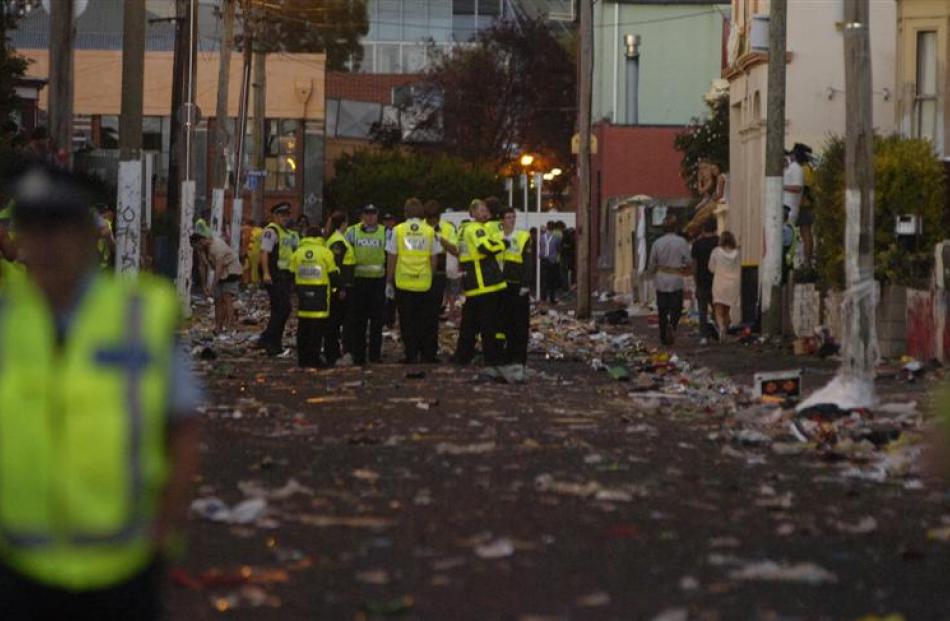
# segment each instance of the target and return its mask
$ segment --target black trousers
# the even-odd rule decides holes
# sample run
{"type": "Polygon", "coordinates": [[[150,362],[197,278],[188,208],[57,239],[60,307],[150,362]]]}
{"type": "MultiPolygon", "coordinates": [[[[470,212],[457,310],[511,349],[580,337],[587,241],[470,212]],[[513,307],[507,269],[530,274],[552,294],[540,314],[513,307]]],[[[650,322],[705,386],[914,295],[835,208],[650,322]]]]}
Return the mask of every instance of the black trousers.
{"type": "Polygon", "coordinates": [[[160,586],[164,573],[156,561],[147,569],[123,583],[103,589],[81,592],[74,592],[47,586],[0,565],[0,617],[5,621],[63,621],[67,619],[94,619],[98,621],[157,621],[162,614],[161,590],[160,586]]]}
{"type": "Polygon", "coordinates": [[[348,307],[346,313],[346,340],[348,349],[356,364],[365,364],[367,356],[367,325],[369,330],[369,360],[374,363],[381,360],[382,336],[386,313],[385,278],[357,278],[348,295],[348,307]]]}
{"type": "Polygon", "coordinates": [[[439,321],[447,283],[447,276],[444,274],[434,274],[433,281],[429,292],[431,305],[427,319],[427,326],[425,330],[425,350],[433,356],[437,356],[439,347],[438,337],[439,335],[439,321]]]}
{"type": "Polygon", "coordinates": [[[672,337],[678,325],[682,312],[684,298],[683,289],[671,292],[657,292],[657,301],[659,321],[659,326],[661,341],[665,342],[672,337]]]}
{"type": "Polygon", "coordinates": [[[431,350],[431,344],[426,338],[426,330],[430,323],[428,318],[431,313],[431,291],[417,292],[403,290],[396,288],[396,303],[398,311],[401,335],[404,347],[405,357],[406,362],[417,362],[421,357],[424,361],[434,359],[436,352],[431,350]]]}
{"type": "MultiPolygon", "coordinates": [[[[323,352],[324,358],[327,364],[332,366],[342,355],[341,348],[341,336],[346,318],[346,301],[339,298],[339,293],[332,294],[330,309],[330,315],[327,320],[323,335],[323,352]]],[[[344,339],[344,348],[347,343],[344,339]]]]}
{"type": "Polygon", "coordinates": [[[306,318],[298,316],[297,344],[298,356],[298,366],[302,368],[315,368],[321,366],[322,362],[320,357],[322,339],[327,323],[327,318],[306,318]]]}
{"type": "Polygon", "coordinates": [[[541,299],[552,303],[556,302],[556,293],[560,285],[561,276],[559,263],[542,259],[541,264],[541,284],[542,290],[541,295],[541,299]]]}
{"type": "Polygon", "coordinates": [[[700,336],[707,338],[715,336],[715,332],[711,327],[709,321],[709,313],[712,303],[712,286],[710,282],[707,287],[705,283],[701,284],[697,281],[696,286],[696,295],[698,311],[699,328],[700,336]]]}
{"type": "Polygon", "coordinates": [[[270,307],[270,316],[266,327],[260,338],[261,344],[271,351],[279,351],[282,347],[283,333],[292,308],[291,299],[293,283],[290,277],[282,275],[275,277],[271,285],[266,285],[270,307]]]}
{"type": "Polygon", "coordinates": [[[528,295],[519,295],[519,286],[510,284],[508,288],[501,292],[502,306],[501,314],[504,320],[504,331],[506,336],[504,361],[509,364],[527,364],[528,342],[530,330],[530,299],[528,295]]]}
{"type": "Polygon", "coordinates": [[[501,316],[503,291],[467,297],[463,310],[462,322],[460,329],[458,345],[456,351],[456,359],[461,362],[470,362],[474,354],[474,344],[476,336],[480,334],[485,363],[489,366],[496,366],[504,362],[503,340],[498,337],[504,328],[501,316]]]}

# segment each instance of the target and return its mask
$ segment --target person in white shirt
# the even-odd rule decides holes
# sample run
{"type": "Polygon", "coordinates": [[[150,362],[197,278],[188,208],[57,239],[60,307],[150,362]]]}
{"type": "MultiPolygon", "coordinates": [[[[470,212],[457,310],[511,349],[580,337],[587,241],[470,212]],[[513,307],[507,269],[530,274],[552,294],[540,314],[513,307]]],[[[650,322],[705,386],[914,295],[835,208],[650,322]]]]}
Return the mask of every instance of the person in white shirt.
{"type": "Polygon", "coordinates": [[[804,172],[801,166],[792,155],[792,151],[786,151],[786,155],[783,184],[783,204],[790,209],[790,222],[797,225],[804,184],[804,172]]]}

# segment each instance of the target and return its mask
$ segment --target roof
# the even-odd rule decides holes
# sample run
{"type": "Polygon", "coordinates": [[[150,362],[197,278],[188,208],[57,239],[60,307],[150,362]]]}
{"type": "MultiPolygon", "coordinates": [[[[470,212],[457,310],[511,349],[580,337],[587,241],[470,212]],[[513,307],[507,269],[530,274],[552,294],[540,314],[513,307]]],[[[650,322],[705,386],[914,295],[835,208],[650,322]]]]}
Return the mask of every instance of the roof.
{"type": "MultiPolygon", "coordinates": [[[[123,0],[89,0],[88,7],[77,21],[75,49],[106,50],[122,50],[123,10],[123,0]]],[[[47,49],[49,38],[49,16],[43,8],[37,8],[17,23],[17,29],[8,34],[14,49],[47,49]]],[[[155,13],[146,12],[146,51],[170,51],[174,49],[175,25],[170,21],[152,21],[160,19],[155,13]]],[[[217,50],[220,36],[220,25],[214,7],[199,3],[199,49],[206,51],[217,50]]]]}

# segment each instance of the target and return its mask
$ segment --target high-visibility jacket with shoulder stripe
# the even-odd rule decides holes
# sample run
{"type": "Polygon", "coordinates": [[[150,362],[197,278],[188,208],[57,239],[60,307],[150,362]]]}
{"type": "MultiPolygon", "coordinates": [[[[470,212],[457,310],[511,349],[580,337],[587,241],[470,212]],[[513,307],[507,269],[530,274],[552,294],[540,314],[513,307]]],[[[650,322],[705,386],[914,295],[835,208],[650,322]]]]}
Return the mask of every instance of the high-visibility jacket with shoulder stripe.
{"type": "Polygon", "coordinates": [[[340,270],[343,283],[346,285],[352,284],[353,276],[356,262],[354,249],[344,235],[339,231],[335,231],[326,239],[326,245],[332,252],[335,258],[336,264],[340,270]]]}
{"type": "Polygon", "coordinates": [[[291,262],[291,270],[295,275],[295,281],[298,297],[298,317],[306,319],[316,319],[329,317],[331,301],[331,281],[339,271],[332,252],[324,245],[322,238],[302,238],[300,246],[293,256],[291,262]]]}
{"type": "Polygon", "coordinates": [[[269,269],[274,276],[278,270],[286,272],[290,270],[290,261],[297,247],[298,239],[295,233],[288,230],[273,221],[264,228],[274,230],[278,237],[277,252],[272,251],[269,255],[269,269]]]}
{"type": "Polygon", "coordinates": [[[435,230],[428,224],[420,219],[413,218],[396,226],[394,230],[394,243],[396,251],[395,284],[396,288],[406,291],[419,292],[428,291],[431,287],[433,277],[432,258],[435,235],[435,230]]]}
{"type": "Polygon", "coordinates": [[[531,254],[531,250],[529,246],[530,234],[523,230],[514,230],[511,234],[505,236],[505,250],[503,254],[503,274],[507,283],[520,285],[527,282],[528,278],[526,272],[527,256],[531,254]]]}
{"type": "MultiPolygon", "coordinates": [[[[441,220],[438,224],[437,230],[440,236],[441,241],[457,246],[459,234],[453,224],[446,220],[441,220]]],[[[437,259],[436,273],[442,276],[446,275],[447,259],[448,252],[443,242],[443,252],[438,254],[437,259]]]]}
{"type": "Polygon", "coordinates": [[[157,554],[149,533],[158,513],[168,468],[166,442],[174,337],[180,308],[173,287],[143,274],[133,281],[99,274],[91,278],[62,343],[57,345],[56,321],[45,299],[25,273],[7,281],[0,295],[0,562],[39,582],[69,590],[98,589],[116,585],[143,571],[157,554]]]}
{"type": "Polygon", "coordinates": [[[460,237],[460,264],[464,271],[462,284],[465,295],[471,297],[503,290],[506,286],[499,263],[498,257],[505,249],[504,241],[496,235],[490,233],[485,224],[473,221],[464,224],[460,237]]]}

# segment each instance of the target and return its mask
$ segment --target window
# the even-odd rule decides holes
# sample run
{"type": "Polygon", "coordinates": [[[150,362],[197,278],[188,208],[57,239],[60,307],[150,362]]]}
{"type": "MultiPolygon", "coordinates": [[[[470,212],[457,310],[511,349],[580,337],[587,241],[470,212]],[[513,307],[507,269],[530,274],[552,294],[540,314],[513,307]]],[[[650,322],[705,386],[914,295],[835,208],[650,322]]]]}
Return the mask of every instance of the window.
{"type": "Polygon", "coordinates": [[[403,39],[402,24],[402,13],[401,0],[378,0],[378,39],[385,41],[399,41],[403,39]]]}
{"type": "Polygon", "coordinates": [[[377,47],[377,54],[376,73],[389,74],[394,74],[401,73],[400,52],[400,46],[397,44],[379,44],[377,47]]]}
{"type": "Polygon", "coordinates": [[[291,119],[269,119],[266,126],[267,136],[265,144],[265,169],[267,173],[265,184],[265,192],[282,192],[293,191],[297,186],[297,174],[299,146],[299,140],[298,136],[299,122],[291,119]]]}
{"type": "Polygon", "coordinates": [[[99,147],[103,149],[117,149],[119,137],[119,120],[118,116],[100,116],[99,147]]]}
{"type": "Polygon", "coordinates": [[[472,40],[476,33],[476,0],[453,0],[453,31],[454,39],[459,42],[466,42],[472,40]]]}
{"type": "Polygon", "coordinates": [[[916,78],[916,89],[914,107],[914,137],[928,139],[936,144],[937,134],[938,95],[937,86],[937,33],[933,31],[923,31],[917,33],[916,78]]]}

